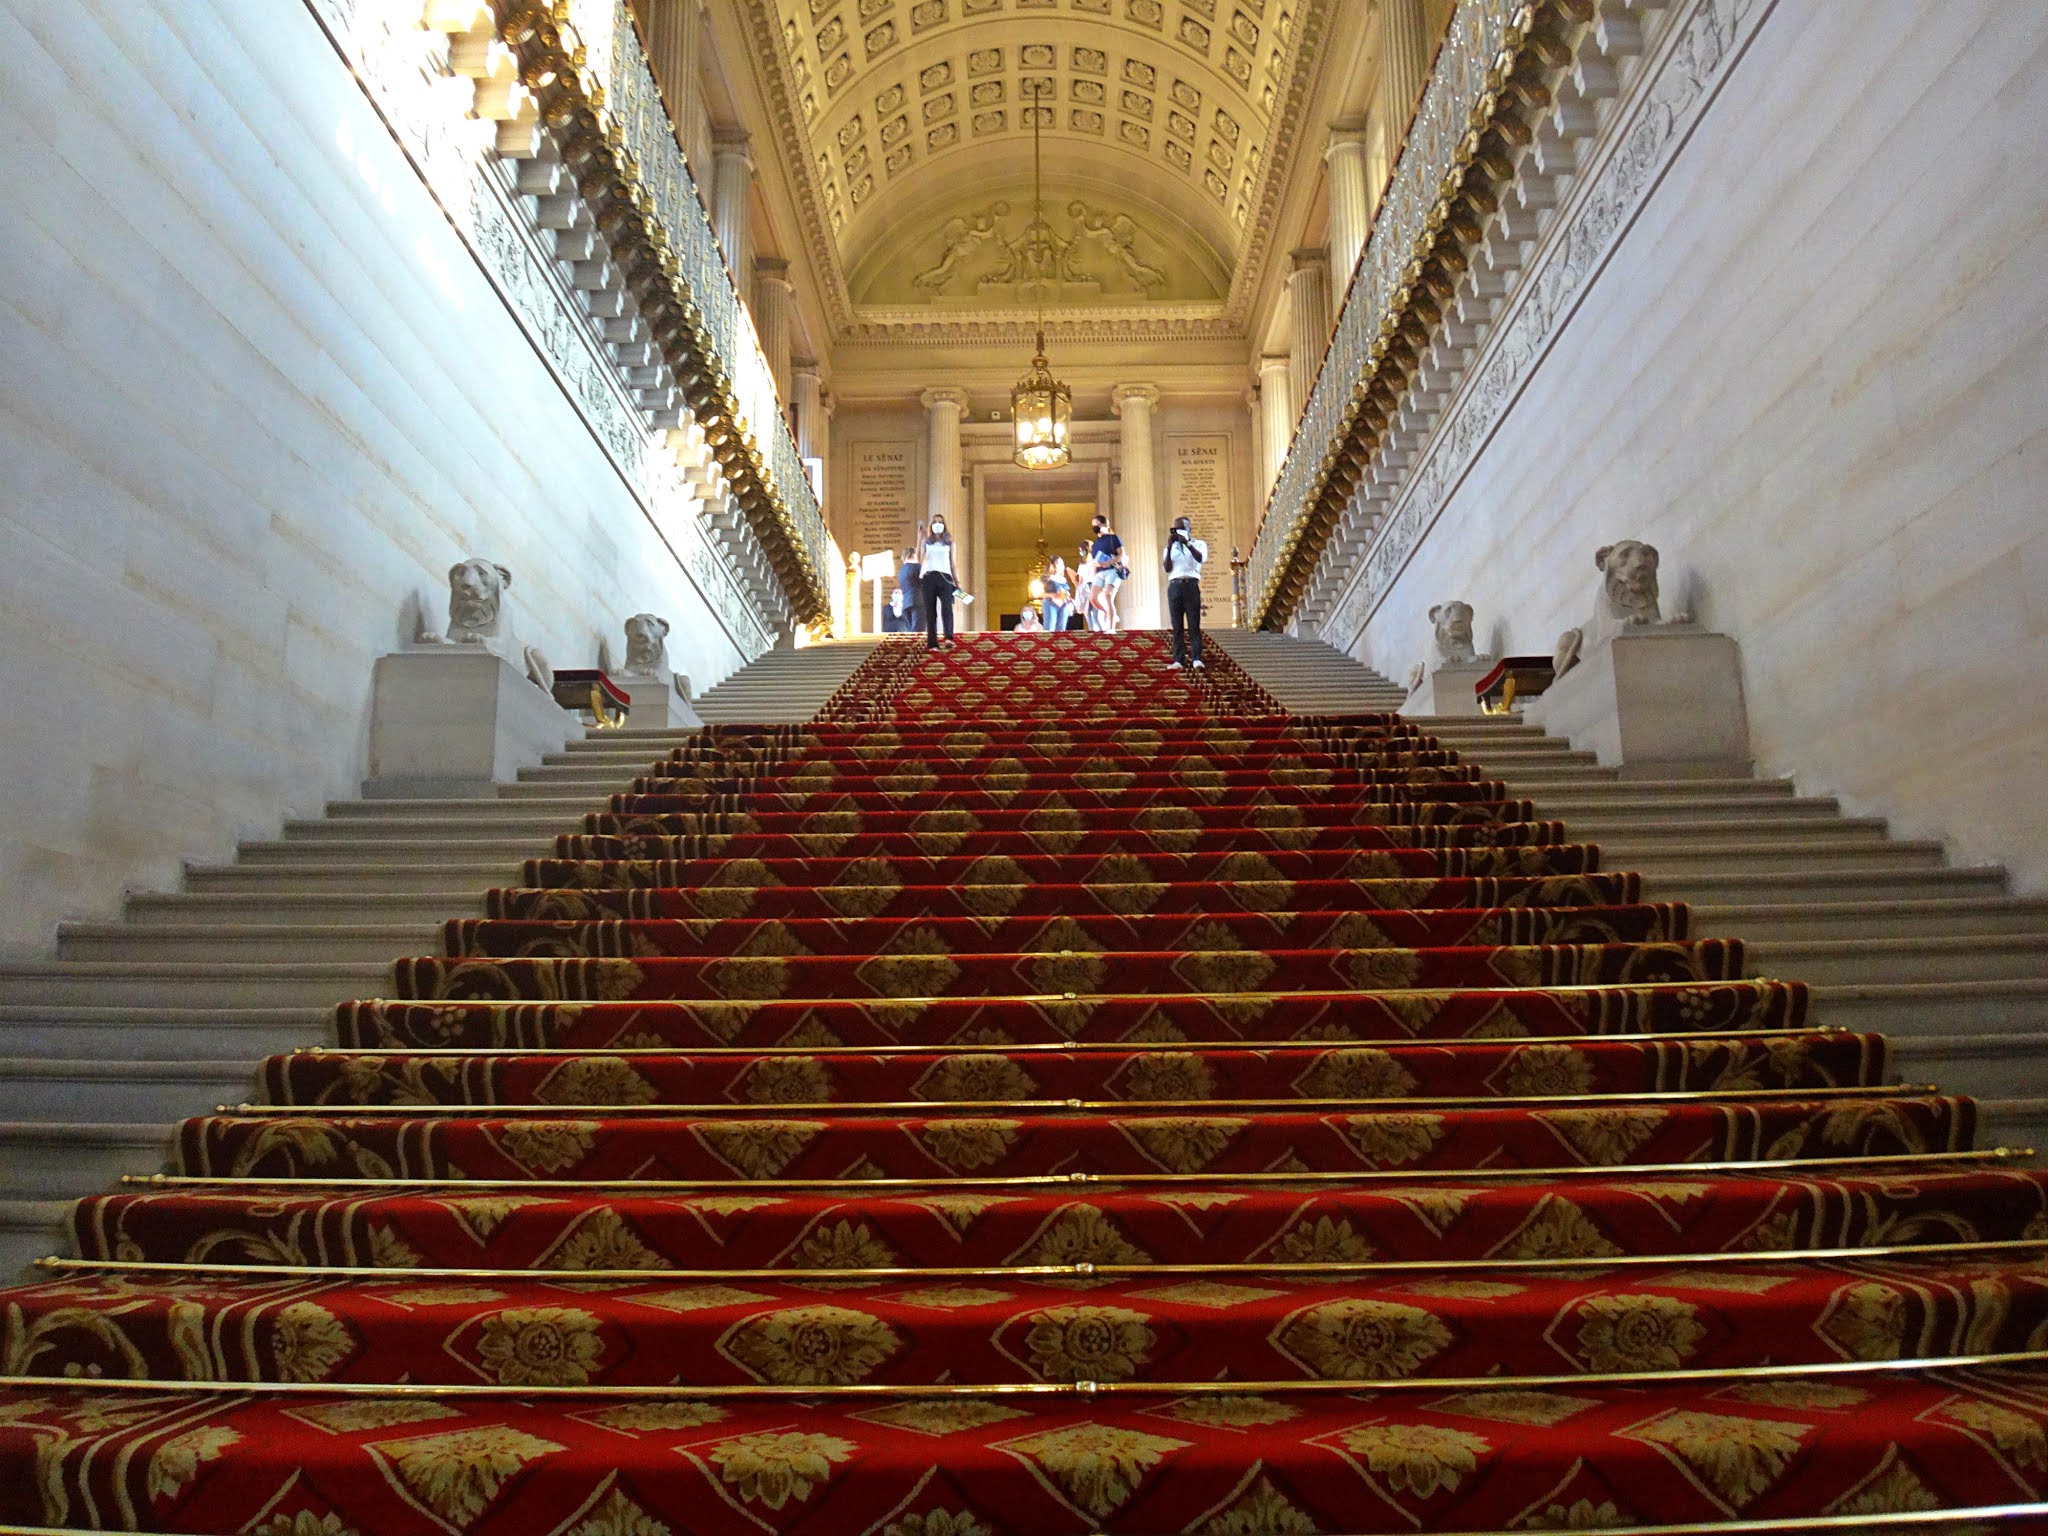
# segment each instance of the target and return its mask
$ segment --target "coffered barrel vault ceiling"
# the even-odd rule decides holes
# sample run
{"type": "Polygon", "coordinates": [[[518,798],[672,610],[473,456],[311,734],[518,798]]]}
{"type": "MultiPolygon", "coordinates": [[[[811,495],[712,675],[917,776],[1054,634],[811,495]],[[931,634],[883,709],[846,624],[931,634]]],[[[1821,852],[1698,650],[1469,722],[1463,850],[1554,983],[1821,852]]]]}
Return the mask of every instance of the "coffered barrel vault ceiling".
{"type": "Polygon", "coordinates": [[[1154,305],[1185,326],[1194,304],[1225,325],[1270,253],[1266,218],[1302,139],[1297,109],[1319,62],[1316,46],[1335,0],[747,0],[764,84],[786,115],[785,161],[815,215],[826,297],[842,330],[854,328],[873,311],[997,309],[1018,298],[1009,255],[1029,235],[1032,114],[1043,133],[1051,248],[1072,253],[1054,302],[1065,307],[1106,305],[1133,316],[1154,305]]]}

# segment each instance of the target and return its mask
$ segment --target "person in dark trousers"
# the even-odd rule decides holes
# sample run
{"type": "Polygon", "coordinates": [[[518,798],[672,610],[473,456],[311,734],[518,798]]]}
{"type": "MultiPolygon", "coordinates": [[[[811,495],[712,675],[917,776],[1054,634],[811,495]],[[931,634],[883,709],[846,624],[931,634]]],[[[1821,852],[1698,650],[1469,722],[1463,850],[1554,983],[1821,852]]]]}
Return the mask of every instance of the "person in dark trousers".
{"type": "Polygon", "coordinates": [[[920,569],[913,549],[906,552],[906,557],[899,567],[897,575],[897,584],[908,619],[902,631],[913,633],[924,628],[924,620],[920,569]]]}
{"type": "Polygon", "coordinates": [[[1172,635],[1173,666],[1203,669],[1201,623],[1202,604],[1200,578],[1207,555],[1207,542],[1192,535],[1190,518],[1182,516],[1175,520],[1169,533],[1162,562],[1167,579],[1166,599],[1172,635]]]}
{"type": "Polygon", "coordinates": [[[952,644],[954,632],[953,598],[958,587],[954,567],[954,544],[942,517],[934,517],[920,552],[927,650],[940,648],[940,625],[943,618],[944,642],[948,647],[952,644]]]}

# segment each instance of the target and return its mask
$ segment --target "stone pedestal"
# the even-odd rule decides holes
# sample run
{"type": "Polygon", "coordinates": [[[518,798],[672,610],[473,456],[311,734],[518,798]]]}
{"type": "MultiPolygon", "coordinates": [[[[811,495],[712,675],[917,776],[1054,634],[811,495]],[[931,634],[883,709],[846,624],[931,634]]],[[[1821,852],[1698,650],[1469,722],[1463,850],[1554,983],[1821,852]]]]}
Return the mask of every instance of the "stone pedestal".
{"type": "Polygon", "coordinates": [[[519,770],[585,736],[585,727],[510,663],[482,647],[454,646],[405,651],[380,657],[375,666],[370,741],[370,776],[363,787],[366,798],[438,798],[487,794],[493,785],[515,781],[519,770]]]}
{"type": "Polygon", "coordinates": [[[1619,768],[1624,779],[1745,777],[1752,768],[1737,646],[1733,638],[1682,624],[1627,630],[1588,649],[1578,664],[1523,710],[1524,720],[1595,754],[1602,765],[1619,768]]]}
{"type": "Polygon", "coordinates": [[[1403,704],[1402,714],[1418,716],[1477,716],[1482,714],[1474,687],[1496,664],[1492,658],[1472,662],[1439,667],[1427,671],[1422,681],[1403,704]]]}
{"type": "Polygon", "coordinates": [[[617,685],[628,693],[630,701],[627,711],[627,724],[632,727],[669,729],[701,727],[704,722],[692,706],[676,689],[672,678],[667,680],[644,676],[621,676],[615,679],[617,685]]]}

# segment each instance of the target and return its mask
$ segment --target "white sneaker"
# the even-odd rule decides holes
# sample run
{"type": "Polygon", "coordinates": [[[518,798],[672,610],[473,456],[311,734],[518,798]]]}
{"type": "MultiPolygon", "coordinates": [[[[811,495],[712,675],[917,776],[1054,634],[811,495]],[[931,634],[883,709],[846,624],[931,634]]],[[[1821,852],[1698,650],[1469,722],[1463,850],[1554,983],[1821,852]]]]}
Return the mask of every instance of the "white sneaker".
{"type": "Polygon", "coordinates": [[[1198,659],[1192,662],[1192,669],[1197,670],[1205,669],[1205,665],[1202,660],[1198,659]]]}

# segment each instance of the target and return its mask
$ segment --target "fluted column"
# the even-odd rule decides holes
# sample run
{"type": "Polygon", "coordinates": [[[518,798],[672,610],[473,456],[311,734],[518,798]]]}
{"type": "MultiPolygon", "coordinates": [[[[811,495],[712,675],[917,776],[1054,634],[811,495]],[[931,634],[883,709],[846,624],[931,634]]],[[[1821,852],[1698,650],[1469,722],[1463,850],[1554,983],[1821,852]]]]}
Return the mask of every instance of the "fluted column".
{"type": "Polygon", "coordinates": [[[690,149],[691,125],[698,106],[697,64],[698,0],[632,0],[632,8],[639,22],[650,66],[687,157],[690,149]]]}
{"type": "Polygon", "coordinates": [[[1114,527],[1124,543],[1126,560],[1133,574],[1119,595],[1118,610],[1123,629],[1159,628],[1163,624],[1160,517],[1153,439],[1153,412],[1160,398],[1158,388],[1145,382],[1117,385],[1112,391],[1112,408],[1120,419],[1120,481],[1114,527]]]}
{"type": "Polygon", "coordinates": [[[1337,301],[1348,291],[1351,275],[1367,240],[1374,198],[1368,188],[1368,124],[1360,120],[1347,120],[1332,126],[1325,156],[1329,200],[1330,272],[1337,301]]]}
{"type": "Polygon", "coordinates": [[[1251,447],[1250,462],[1254,479],[1253,490],[1253,518],[1255,523],[1263,507],[1264,495],[1263,477],[1266,460],[1263,413],[1260,388],[1253,384],[1244,394],[1243,401],[1248,413],[1251,447]]]}
{"type": "Polygon", "coordinates": [[[714,142],[715,169],[714,176],[713,224],[735,280],[744,280],[750,255],[750,198],[753,170],[749,137],[743,134],[719,135],[714,142]]]}
{"type": "Polygon", "coordinates": [[[1307,402],[1329,339],[1332,325],[1328,253],[1324,248],[1299,249],[1292,253],[1293,267],[1288,283],[1292,323],[1292,354],[1294,366],[1291,390],[1297,410],[1307,402]]]}
{"type": "Polygon", "coordinates": [[[780,401],[790,401],[792,393],[791,368],[791,332],[795,292],[789,278],[789,263],[783,259],[760,258],[755,261],[754,314],[756,328],[780,401]]]}
{"type": "MultiPolygon", "coordinates": [[[[966,587],[969,569],[966,530],[961,512],[963,459],[960,429],[969,395],[963,389],[946,387],[923,390],[919,400],[928,412],[927,520],[943,516],[954,541],[955,576],[966,587]]],[[[962,629],[974,627],[970,621],[973,609],[955,609],[955,625],[962,629]]],[[[913,543],[914,550],[926,530],[920,528],[913,543]]]]}
{"type": "MultiPolygon", "coordinates": [[[[818,366],[814,359],[795,359],[791,365],[791,398],[795,413],[794,432],[799,456],[806,459],[817,459],[824,465],[829,463],[827,438],[828,420],[818,366]]],[[[820,486],[819,493],[822,502],[823,492],[820,486]]]]}
{"type": "Polygon", "coordinates": [[[1287,355],[1270,354],[1260,357],[1259,388],[1262,418],[1260,436],[1263,457],[1261,465],[1260,501],[1268,498],[1284,464],[1295,425],[1296,413],[1292,400],[1292,363],[1287,355]]]}
{"type": "Polygon", "coordinates": [[[1380,0],[1380,82],[1375,103],[1386,165],[1391,167],[1396,160],[1410,120],[1426,80],[1431,58],[1430,33],[1423,0],[1380,0]]]}

